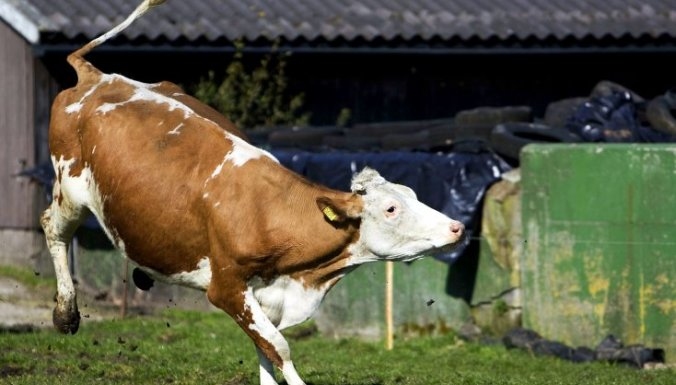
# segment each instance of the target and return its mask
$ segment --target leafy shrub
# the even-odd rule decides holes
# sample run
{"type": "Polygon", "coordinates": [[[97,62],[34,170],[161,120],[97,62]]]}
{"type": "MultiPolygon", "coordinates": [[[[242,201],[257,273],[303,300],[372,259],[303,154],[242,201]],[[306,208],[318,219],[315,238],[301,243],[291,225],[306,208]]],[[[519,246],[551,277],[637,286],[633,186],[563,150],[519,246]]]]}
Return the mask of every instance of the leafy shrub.
{"type": "Polygon", "coordinates": [[[246,68],[243,59],[243,52],[244,44],[240,41],[235,43],[236,51],[232,62],[227,66],[223,80],[218,80],[214,71],[210,71],[207,77],[201,79],[192,92],[197,98],[213,107],[233,121],[239,127],[245,129],[252,129],[280,125],[307,125],[311,114],[300,112],[304,102],[304,94],[300,93],[292,96],[287,95],[288,80],[286,74],[287,59],[290,53],[278,51],[276,44],[270,53],[266,54],[261,60],[256,68],[250,69],[246,68]]]}

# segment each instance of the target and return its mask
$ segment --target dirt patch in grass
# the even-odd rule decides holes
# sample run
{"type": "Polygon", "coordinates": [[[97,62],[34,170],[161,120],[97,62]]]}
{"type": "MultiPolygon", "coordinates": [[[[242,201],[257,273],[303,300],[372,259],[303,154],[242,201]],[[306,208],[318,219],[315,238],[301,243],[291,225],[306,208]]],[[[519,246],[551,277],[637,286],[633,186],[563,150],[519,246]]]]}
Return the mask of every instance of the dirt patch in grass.
{"type": "Polygon", "coordinates": [[[1,366],[0,367],[0,378],[6,378],[15,376],[19,376],[33,372],[35,368],[26,368],[19,365],[13,364],[6,364],[1,366]]]}
{"type": "Polygon", "coordinates": [[[225,381],[224,385],[253,385],[253,383],[245,374],[241,373],[237,373],[236,375],[229,379],[225,381]]]}

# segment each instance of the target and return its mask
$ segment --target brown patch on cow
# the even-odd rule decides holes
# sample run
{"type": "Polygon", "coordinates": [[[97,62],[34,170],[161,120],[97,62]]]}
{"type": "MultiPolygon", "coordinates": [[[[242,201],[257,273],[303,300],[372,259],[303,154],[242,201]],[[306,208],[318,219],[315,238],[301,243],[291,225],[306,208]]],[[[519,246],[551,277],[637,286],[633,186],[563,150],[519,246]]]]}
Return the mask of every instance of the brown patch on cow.
{"type": "Polygon", "coordinates": [[[228,209],[217,210],[212,213],[213,221],[209,228],[218,229],[212,238],[212,258],[217,258],[221,253],[230,259],[235,259],[245,270],[245,281],[256,275],[267,281],[279,275],[290,275],[302,272],[312,271],[319,266],[334,265],[339,259],[348,257],[342,254],[350,243],[354,243],[358,237],[359,220],[350,220],[338,225],[326,221],[315,201],[320,197],[328,197],[337,201],[353,201],[355,205],[361,207],[361,197],[348,193],[333,191],[312,183],[264,157],[246,164],[240,168],[225,169],[217,181],[210,183],[208,190],[210,200],[227,203],[228,209]],[[247,175],[256,175],[255,179],[247,175]]]}

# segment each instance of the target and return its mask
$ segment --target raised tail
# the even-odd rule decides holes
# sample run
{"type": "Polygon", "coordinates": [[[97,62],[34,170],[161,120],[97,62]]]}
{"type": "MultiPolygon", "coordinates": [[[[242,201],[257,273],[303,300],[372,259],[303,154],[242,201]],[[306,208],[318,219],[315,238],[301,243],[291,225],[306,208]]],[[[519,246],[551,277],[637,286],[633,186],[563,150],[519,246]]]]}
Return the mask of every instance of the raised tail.
{"type": "Polygon", "coordinates": [[[165,2],[167,0],[143,0],[135,10],[122,22],[104,34],[96,38],[72,53],[67,58],[68,63],[77,71],[78,81],[82,80],[86,75],[92,71],[96,71],[83,57],[94,48],[117,35],[150,9],[165,2]]]}

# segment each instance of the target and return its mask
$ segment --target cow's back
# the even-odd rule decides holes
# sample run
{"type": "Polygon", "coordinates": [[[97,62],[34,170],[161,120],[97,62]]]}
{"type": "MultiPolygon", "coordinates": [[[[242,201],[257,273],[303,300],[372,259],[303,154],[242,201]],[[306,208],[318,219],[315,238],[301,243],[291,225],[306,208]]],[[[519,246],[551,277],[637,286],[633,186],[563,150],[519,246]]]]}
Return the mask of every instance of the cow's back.
{"type": "Polygon", "coordinates": [[[101,74],[98,79],[93,78],[59,94],[53,107],[50,144],[57,171],[61,169],[58,164],[68,163],[68,177],[63,182],[78,186],[79,192],[71,188],[72,195],[87,195],[79,198],[97,217],[115,244],[139,264],[167,274],[194,269],[196,261],[208,255],[207,223],[214,207],[207,200],[210,184],[217,178],[236,179],[237,169],[223,159],[233,151],[233,141],[243,144],[242,140],[226,130],[234,127],[224,127],[214,122],[218,114],[203,116],[194,111],[198,105],[209,114],[208,107],[195,103],[190,108],[184,101],[190,102],[177,86],[170,83],[144,84],[116,75],[101,74]],[[85,193],[80,186],[86,186],[85,193]]]}

